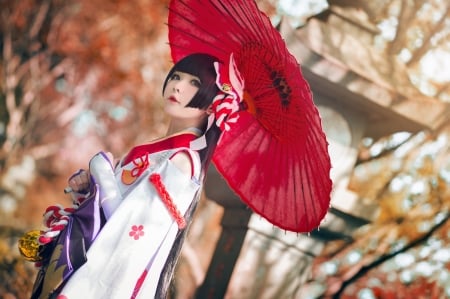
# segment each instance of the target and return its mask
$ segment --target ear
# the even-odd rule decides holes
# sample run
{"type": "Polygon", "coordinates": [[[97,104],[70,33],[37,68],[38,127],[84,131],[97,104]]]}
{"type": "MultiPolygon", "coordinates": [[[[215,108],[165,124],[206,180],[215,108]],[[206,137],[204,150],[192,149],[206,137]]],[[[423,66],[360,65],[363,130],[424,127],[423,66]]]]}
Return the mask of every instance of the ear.
{"type": "Polygon", "coordinates": [[[211,105],[210,104],[206,110],[207,115],[209,115],[213,113],[212,104],[211,105]]]}

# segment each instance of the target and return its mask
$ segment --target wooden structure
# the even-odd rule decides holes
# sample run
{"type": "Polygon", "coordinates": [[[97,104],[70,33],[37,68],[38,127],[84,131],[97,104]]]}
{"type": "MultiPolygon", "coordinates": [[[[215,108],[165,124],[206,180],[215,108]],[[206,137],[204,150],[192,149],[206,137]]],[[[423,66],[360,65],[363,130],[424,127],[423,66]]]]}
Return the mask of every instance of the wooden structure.
{"type": "MultiPolygon", "coordinates": [[[[283,22],[280,30],[291,52],[301,64],[303,74],[308,81],[314,94],[314,99],[322,116],[324,129],[330,142],[330,151],[333,167],[331,175],[334,183],[331,209],[320,229],[311,233],[315,243],[319,243],[323,240],[341,238],[350,238],[350,233],[359,226],[372,220],[377,207],[358,200],[358,196],[347,189],[348,181],[357,158],[359,144],[363,138],[368,137],[375,139],[397,132],[406,131],[412,133],[427,129],[432,130],[438,128],[448,119],[449,106],[420,94],[409,81],[404,66],[394,59],[376,52],[373,48],[373,37],[378,31],[362,13],[339,7],[331,7],[327,10],[310,19],[304,27],[298,29],[290,28],[287,22],[283,22]]],[[[251,219],[251,212],[226,185],[213,167],[209,173],[206,188],[207,196],[224,207],[225,211],[222,222],[223,230],[204,282],[198,290],[197,298],[223,298],[227,290],[228,284],[246,236],[248,227],[261,227],[261,219],[251,219]]],[[[310,253],[318,252],[322,246],[311,246],[311,238],[299,242],[308,242],[307,248],[314,248],[310,253]]],[[[274,228],[270,226],[265,234],[274,236],[274,228]]],[[[245,250],[258,250],[249,247],[245,250]]]]}

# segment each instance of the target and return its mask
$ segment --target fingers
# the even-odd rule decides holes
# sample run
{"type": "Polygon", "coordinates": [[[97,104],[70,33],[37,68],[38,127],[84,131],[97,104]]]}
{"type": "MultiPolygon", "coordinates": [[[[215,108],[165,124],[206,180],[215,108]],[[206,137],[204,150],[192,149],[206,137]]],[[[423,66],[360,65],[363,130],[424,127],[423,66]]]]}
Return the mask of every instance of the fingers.
{"type": "Polygon", "coordinates": [[[84,191],[89,189],[90,180],[88,171],[82,170],[79,173],[71,177],[68,182],[69,186],[72,190],[72,191],[77,192],[84,191]]]}

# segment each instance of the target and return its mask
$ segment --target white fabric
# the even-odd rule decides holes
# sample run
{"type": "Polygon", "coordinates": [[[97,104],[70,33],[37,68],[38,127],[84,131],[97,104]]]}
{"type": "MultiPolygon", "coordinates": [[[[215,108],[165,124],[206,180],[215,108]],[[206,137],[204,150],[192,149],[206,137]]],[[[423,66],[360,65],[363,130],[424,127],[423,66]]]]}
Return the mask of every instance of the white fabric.
{"type": "Polygon", "coordinates": [[[103,209],[106,219],[109,219],[114,212],[122,201],[122,195],[119,189],[118,183],[115,178],[111,163],[108,159],[105,154],[101,153],[97,153],[90,161],[89,165],[90,173],[99,187],[99,191],[98,189],[97,192],[101,192],[101,205],[103,209]]]}
{"type": "Polygon", "coordinates": [[[245,86],[245,82],[236,65],[236,63],[234,57],[234,53],[231,53],[229,61],[229,76],[230,82],[233,88],[237,94],[239,102],[243,100],[243,93],[245,86]]]}
{"type": "Polygon", "coordinates": [[[177,224],[170,214],[153,186],[148,179],[150,174],[155,172],[159,173],[166,188],[179,211],[183,216],[200,189],[199,180],[200,161],[197,153],[190,151],[196,172],[196,176],[193,180],[180,171],[168,158],[177,150],[172,150],[150,155],[150,168],[131,186],[123,185],[120,180],[122,169],[130,166],[118,167],[115,171],[119,189],[124,199],[108,220],[95,241],[88,251],[86,264],[76,271],[65,286],[60,294],[69,299],[77,298],[88,299],[92,298],[99,299],[118,299],[131,298],[137,282],[144,271],[148,267],[146,279],[136,298],[154,298],[160,275],[178,231],[177,224]],[[144,234],[136,240],[130,233],[139,233],[138,228],[142,225],[144,234]]]}

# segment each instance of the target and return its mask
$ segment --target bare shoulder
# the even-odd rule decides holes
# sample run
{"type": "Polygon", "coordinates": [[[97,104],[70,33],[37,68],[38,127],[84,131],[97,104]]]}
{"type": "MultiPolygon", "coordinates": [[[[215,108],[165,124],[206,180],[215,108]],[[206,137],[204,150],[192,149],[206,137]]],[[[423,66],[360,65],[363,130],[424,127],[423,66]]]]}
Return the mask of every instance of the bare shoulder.
{"type": "Polygon", "coordinates": [[[189,154],[183,151],[180,151],[171,158],[172,163],[185,174],[191,176],[192,172],[192,163],[189,154]]]}

